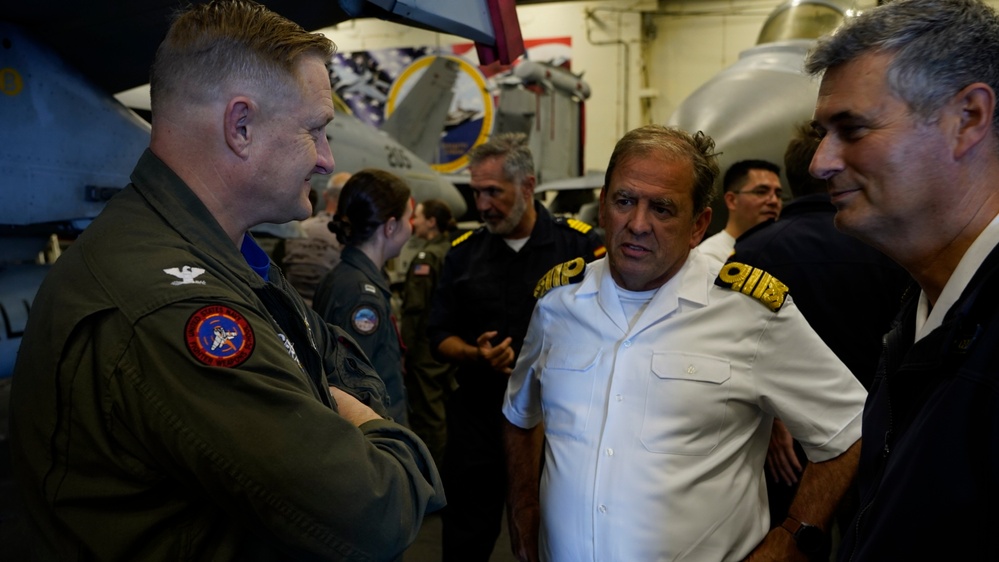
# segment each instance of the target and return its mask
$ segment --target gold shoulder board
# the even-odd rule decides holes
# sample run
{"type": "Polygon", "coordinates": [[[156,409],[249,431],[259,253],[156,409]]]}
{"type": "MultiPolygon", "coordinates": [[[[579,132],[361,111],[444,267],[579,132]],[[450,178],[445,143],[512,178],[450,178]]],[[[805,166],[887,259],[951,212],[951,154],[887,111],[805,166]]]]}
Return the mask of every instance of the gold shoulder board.
{"type": "Polygon", "coordinates": [[[577,219],[571,219],[571,218],[566,221],[569,226],[574,229],[584,234],[588,233],[592,228],[592,226],[584,222],[577,219]]]}
{"type": "Polygon", "coordinates": [[[540,298],[553,288],[581,281],[586,264],[583,258],[580,257],[573,260],[559,264],[554,267],[550,270],[540,279],[535,288],[534,293],[534,298],[540,298]]]}
{"type": "Polygon", "coordinates": [[[452,241],[451,246],[454,247],[458,245],[466,240],[476,231],[470,230],[452,241]]]}
{"type": "Polygon", "coordinates": [[[715,281],[716,285],[754,297],[775,312],[781,308],[788,292],[788,287],[776,278],[762,270],[742,263],[731,262],[724,265],[715,281]]]}

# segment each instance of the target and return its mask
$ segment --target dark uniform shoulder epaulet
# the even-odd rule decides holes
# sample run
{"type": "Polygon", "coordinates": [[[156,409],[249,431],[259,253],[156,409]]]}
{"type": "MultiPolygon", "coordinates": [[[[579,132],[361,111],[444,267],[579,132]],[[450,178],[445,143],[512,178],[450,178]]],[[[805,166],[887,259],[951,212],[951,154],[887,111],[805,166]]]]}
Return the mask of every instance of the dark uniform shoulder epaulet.
{"type": "Polygon", "coordinates": [[[583,258],[579,257],[572,260],[557,265],[543,275],[535,287],[534,294],[534,298],[540,298],[550,290],[557,287],[579,282],[583,279],[586,263],[583,258]]]}
{"type": "Polygon", "coordinates": [[[715,281],[716,285],[751,296],[761,302],[776,313],[784,303],[789,289],[786,285],[765,271],[745,264],[734,262],[728,262],[722,267],[715,281]]]}
{"type": "Polygon", "coordinates": [[[594,228],[586,222],[573,218],[569,218],[558,216],[553,219],[555,223],[572,229],[584,234],[588,233],[594,228]]]}
{"type": "Polygon", "coordinates": [[[603,257],[606,253],[606,249],[603,243],[602,236],[596,231],[592,225],[580,220],[561,216],[554,217],[554,222],[563,227],[579,232],[597,244],[593,251],[592,258],[597,259],[603,257]]]}
{"type": "Polygon", "coordinates": [[[478,231],[478,229],[468,231],[454,239],[451,243],[451,247],[455,247],[465,241],[478,231]]]}

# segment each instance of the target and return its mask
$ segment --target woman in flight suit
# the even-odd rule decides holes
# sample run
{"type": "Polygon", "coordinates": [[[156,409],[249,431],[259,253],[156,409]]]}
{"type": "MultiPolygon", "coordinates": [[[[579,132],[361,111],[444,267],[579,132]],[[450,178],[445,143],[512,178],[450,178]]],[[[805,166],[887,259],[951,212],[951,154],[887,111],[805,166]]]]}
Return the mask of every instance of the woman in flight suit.
{"type": "Polygon", "coordinates": [[[411,221],[413,208],[410,189],[403,180],[390,173],[375,169],[365,169],[354,174],[343,187],[335,214],[329,226],[344,247],[339,264],[324,277],[316,291],[313,307],[329,323],[341,327],[351,335],[368,357],[385,384],[389,402],[386,406],[389,414],[397,423],[408,425],[406,394],[403,379],[403,350],[395,320],[390,309],[390,287],[382,269],[387,261],[397,255],[412,233],[411,221]]]}
{"type": "Polygon", "coordinates": [[[427,331],[432,296],[437,284],[446,254],[451,246],[450,232],[457,226],[450,209],[441,199],[430,199],[415,205],[413,222],[413,237],[421,242],[407,270],[401,310],[401,332],[405,348],[406,381],[410,410],[410,428],[422,438],[430,450],[438,467],[442,466],[446,438],[445,401],[457,384],[454,378],[454,368],[451,364],[438,361],[433,355],[427,331]]]}

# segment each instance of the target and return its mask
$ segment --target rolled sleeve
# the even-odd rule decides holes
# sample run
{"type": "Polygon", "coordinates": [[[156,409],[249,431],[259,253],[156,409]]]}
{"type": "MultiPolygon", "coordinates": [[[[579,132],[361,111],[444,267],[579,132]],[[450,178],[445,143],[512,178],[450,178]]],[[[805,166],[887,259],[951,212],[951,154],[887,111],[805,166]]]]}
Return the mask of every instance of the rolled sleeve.
{"type": "Polygon", "coordinates": [[[762,407],[784,422],[794,438],[800,442],[810,461],[819,462],[834,458],[842,453],[861,437],[862,412],[867,392],[849,370],[823,342],[792,303],[788,303],[768,325],[761,340],[759,353],[754,370],[764,401],[762,407]]]}
{"type": "Polygon", "coordinates": [[[504,415],[512,424],[525,429],[534,427],[542,422],[541,395],[540,382],[535,375],[541,362],[545,338],[544,316],[541,304],[535,307],[521,351],[509,380],[502,410],[504,415]]]}

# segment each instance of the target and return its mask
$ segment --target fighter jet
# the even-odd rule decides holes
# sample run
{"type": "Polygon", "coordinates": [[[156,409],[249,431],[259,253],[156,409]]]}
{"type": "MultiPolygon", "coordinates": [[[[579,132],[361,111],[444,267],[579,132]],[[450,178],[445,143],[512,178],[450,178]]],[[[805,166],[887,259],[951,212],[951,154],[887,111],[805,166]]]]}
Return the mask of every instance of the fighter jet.
{"type": "MultiPolygon", "coordinates": [[[[667,123],[691,131],[703,131],[716,141],[722,175],[732,163],[745,159],[763,159],[783,166],[783,155],[796,123],[811,119],[818,91],[818,82],[802,72],[804,57],[819,37],[834,30],[852,13],[842,0],[790,0],[776,7],[762,27],[755,46],[740,53],[739,60],[713,77],[684,100],[669,119],[667,123]]],[[[722,201],[715,204],[713,217],[706,236],[723,229],[727,219],[727,211],[722,201]]],[[[790,197],[791,191],[782,172],[785,196],[790,197]]]]}
{"type": "MultiPolygon", "coordinates": [[[[33,296],[48,268],[34,262],[53,234],[70,239],[83,230],[116,192],[129,183],[129,173],[149,141],[149,124],[114,98],[113,94],[148,82],[148,70],[156,48],[168,28],[171,13],[190,3],[185,0],[147,0],[143,2],[76,2],[69,0],[37,0],[10,3],[0,15],[0,147],[0,252],[0,386],[10,374],[33,296]]],[[[308,29],[320,29],[357,17],[374,17],[462,36],[475,41],[483,65],[498,60],[506,65],[525,52],[513,0],[480,0],[457,2],[342,0],[333,3],[304,0],[262,0],[265,5],[308,29]]],[[[348,112],[342,111],[329,130],[339,166],[350,161],[349,149],[367,147],[368,156],[382,159],[356,165],[384,167],[407,174],[415,193],[452,200],[457,208],[465,204],[456,191],[453,200],[430,168],[421,173],[420,160],[377,130],[369,140],[359,141],[364,130],[352,127],[348,112]]]]}
{"type": "MultiPolygon", "coordinates": [[[[454,59],[444,56],[436,56],[404,98],[396,104],[392,112],[382,124],[380,129],[396,139],[425,162],[434,162],[439,150],[439,144],[449,116],[448,112],[455,95],[454,88],[458,78],[459,64],[454,59]]],[[[457,217],[461,215],[467,210],[464,201],[445,200],[457,217]]]]}

